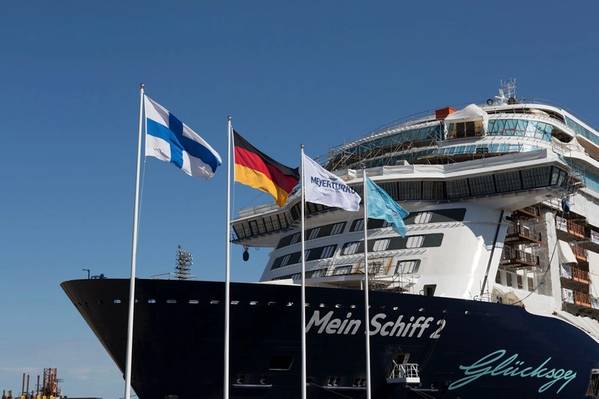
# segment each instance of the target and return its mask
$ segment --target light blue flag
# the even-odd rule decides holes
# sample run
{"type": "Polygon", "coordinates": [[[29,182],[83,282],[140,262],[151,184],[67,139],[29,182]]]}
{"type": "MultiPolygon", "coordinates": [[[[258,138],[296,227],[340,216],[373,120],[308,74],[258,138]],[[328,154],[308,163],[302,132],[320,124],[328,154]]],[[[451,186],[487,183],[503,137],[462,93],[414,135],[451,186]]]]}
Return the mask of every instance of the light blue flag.
{"type": "Polygon", "coordinates": [[[397,202],[392,199],[388,193],[379,186],[373,182],[370,178],[366,177],[367,206],[368,218],[382,219],[390,223],[392,227],[400,236],[404,237],[407,233],[407,229],[403,221],[406,216],[408,216],[409,212],[402,208],[397,202]]]}

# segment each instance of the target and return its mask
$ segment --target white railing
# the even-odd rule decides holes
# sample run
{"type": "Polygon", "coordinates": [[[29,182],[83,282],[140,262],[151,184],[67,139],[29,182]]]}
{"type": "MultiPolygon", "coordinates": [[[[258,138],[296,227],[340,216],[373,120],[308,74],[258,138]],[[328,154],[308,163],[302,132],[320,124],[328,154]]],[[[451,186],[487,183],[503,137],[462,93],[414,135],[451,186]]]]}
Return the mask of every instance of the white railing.
{"type": "Polygon", "coordinates": [[[387,380],[390,382],[397,382],[416,383],[420,383],[419,372],[419,368],[418,364],[414,363],[407,363],[399,364],[393,360],[393,368],[387,380]]]}

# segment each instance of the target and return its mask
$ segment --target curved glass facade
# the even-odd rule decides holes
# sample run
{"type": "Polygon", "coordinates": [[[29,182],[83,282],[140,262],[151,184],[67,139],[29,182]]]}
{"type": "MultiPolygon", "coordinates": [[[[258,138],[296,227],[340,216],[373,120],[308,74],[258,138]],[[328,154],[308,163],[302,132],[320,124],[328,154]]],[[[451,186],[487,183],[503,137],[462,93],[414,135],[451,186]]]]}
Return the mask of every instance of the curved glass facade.
{"type": "Polygon", "coordinates": [[[599,136],[585,128],[566,116],[564,116],[565,118],[566,125],[575,131],[577,135],[581,135],[595,144],[599,146],[599,136]]]}
{"type": "Polygon", "coordinates": [[[487,135],[506,136],[513,136],[528,137],[545,140],[546,141],[551,141],[552,137],[552,131],[555,127],[550,124],[538,121],[522,119],[490,119],[488,122],[487,135]]]}
{"type": "Polygon", "coordinates": [[[405,160],[412,163],[423,157],[447,156],[473,154],[503,153],[522,152],[534,151],[542,148],[539,146],[529,145],[498,143],[492,143],[490,144],[481,144],[463,145],[440,148],[431,148],[422,150],[369,160],[365,162],[367,167],[375,167],[389,165],[394,165],[398,162],[405,160]]]}
{"type": "Polygon", "coordinates": [[[372,156],[373,151],[397,151],[397,146],[404,144],[410,143],[415,146],[429,145],[436,141],[443,140],[443,132],[440,124],[435,125],[406,130],[395,133],[390,135],[367,141],[363,143],[354,146],[336,155],[333,159],[329,160],[329,165],[335,165],[338,167],[343,167],[351,164],[365,157],[372,156]],[[336,159],[345,158],[342,165],[336,165],[336,159]]]}

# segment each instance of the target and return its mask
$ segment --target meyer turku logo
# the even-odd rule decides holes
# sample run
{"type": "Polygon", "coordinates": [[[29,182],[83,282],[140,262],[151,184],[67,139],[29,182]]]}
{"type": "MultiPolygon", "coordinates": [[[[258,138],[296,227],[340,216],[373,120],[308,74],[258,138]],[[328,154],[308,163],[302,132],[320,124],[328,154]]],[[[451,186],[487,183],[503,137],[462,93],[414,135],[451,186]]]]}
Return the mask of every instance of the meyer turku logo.
{"type": "Polygon", "coordinates": [[[310,183],[320,188],[326,188],[347,193],[355,193],[355,191],[349,186],[342,182],[338,182],[339,178],[335,177],[330,177],[325,179],[314,176],[310,176],[310,183]]]}

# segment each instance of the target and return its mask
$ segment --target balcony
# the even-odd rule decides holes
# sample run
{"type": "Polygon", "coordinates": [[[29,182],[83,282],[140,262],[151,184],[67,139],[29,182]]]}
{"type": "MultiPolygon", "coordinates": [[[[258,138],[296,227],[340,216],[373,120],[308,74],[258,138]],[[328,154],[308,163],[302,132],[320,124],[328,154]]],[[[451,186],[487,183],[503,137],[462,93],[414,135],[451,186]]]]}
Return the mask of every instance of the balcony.
{"type": "Polygon", "coordinates": [[[513,216],[516,217],[524,219],[535,218],[539,216],[539,210],[537,207],[529,206],[531,207],[527,207],[519,209],[513,212],[513,216]]]}
{"type": "Polygon", "coordinates": [[[585,239],[585,226],[572,220],[567,219],[557,216],[556,219],[556,227],[558,232],[558,236],[562,239],[568,240],[573,237],[577,239],[585,239]]]}
{"type": "Polygon", "coordinates": [[[582,247],[588,250],[599,253],[599,232],[598,232],[594,230],[590,230],[589,236],[587,236],[585,240],[578,243],[582,246],[582,247]]]}
{"type": "Polygon", "coordinates": [[[575,244],[571,246],[574,254],[577,260],[583,262],[587,262],[587,251],[581,245],[575,244]]]}
{"type": "Polygon", "coordinates": [[[585,284],[589,284],[590,282],[589,276],[589,272],[581,269],[577,267],[572,267],[572,280],[585,284]]]}
{"type": "Polygon", "coordinates": [[[505,247],[503,251],[500,264],[504,266],[510,266],[516,268],[521,268],[538,267],[540,264],[539,257],[533,254],[520,250],[505,247]]]}
{"type": "Polygon", "coordinates": [[[508,244],[537,244],[541,243],[542,239],[541,234],[536,232],[533,228],[519,224],[513,224],[508,227],[505,243],[508,244]]]}
{"type": "Polygon", "coordinates": [[[592,307],[591,302],[591,298],[589,294],[584,292],[574,291],[574,303],[579,306],[587,308],[591,308],[592,307]]]}

